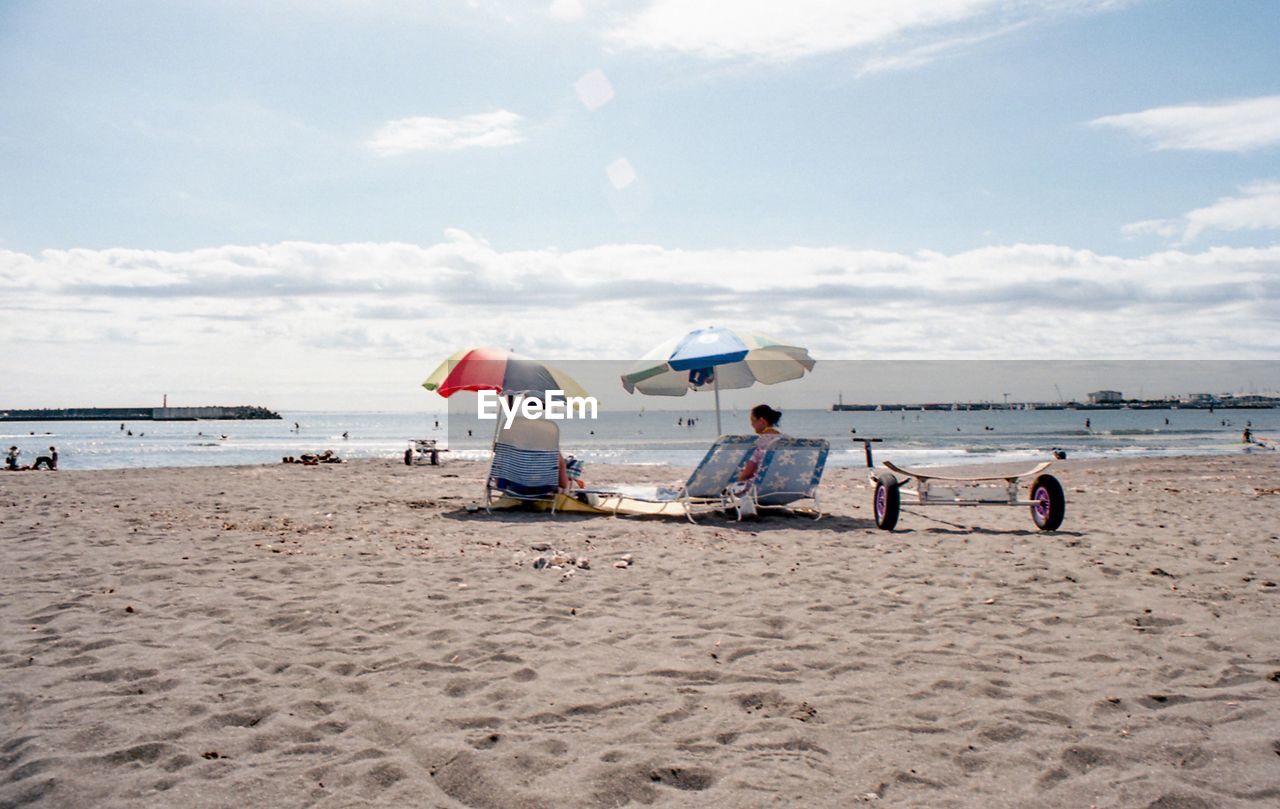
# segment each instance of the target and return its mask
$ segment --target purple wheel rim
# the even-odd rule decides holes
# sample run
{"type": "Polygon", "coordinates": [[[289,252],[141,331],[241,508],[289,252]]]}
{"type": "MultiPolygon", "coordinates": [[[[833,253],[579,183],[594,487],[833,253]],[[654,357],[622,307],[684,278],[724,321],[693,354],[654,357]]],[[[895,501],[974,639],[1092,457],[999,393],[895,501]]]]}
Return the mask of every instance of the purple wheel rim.
{"type": "Polygon", "coordinates": [[[1035,490],[1032,499],[1036,501],[1033,507],[1038,518],[1043,520],[1048,517],[1050,510],[1050,501],[1049,494],[1046,488],[1040,487],[1035,490]]]}
{"type": "Polygon", "coordinates": [[[876,488],[874,503],[875,514],[878,519],[883,517],[886,511],[887,505],[887,495],[886,488],[882,485],[878,485],[876,488]]]}

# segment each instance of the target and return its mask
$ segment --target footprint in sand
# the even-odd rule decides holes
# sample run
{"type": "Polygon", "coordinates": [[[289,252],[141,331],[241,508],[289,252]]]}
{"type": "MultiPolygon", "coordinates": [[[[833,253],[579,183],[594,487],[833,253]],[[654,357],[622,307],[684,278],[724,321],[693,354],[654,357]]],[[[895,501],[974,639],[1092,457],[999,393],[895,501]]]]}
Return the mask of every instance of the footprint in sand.
{"type": "Polygon", "coordinates": [[[621,768],[613,767],[604,770],[594,779],[595,787],[591,793],[589,805],[595,807],[615,807],[628,805],[632,803],[647,805],[655,803],[659,799],[661,786],[683,791],[703,791],[714,785],[716,777],[712,771],[700,768],[666,765],[634,765],[621,768]]]}

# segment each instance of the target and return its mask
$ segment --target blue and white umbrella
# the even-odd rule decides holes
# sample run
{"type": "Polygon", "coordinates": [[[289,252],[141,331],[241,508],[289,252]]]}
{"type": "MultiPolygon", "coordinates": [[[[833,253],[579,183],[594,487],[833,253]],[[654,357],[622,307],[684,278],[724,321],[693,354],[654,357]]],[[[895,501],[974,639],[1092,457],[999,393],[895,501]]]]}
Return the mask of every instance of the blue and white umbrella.
{"type": "Polygon", "coordinates": [[[709,327],[695,330],[658,346],[621,377],[624,388],[631,393],[638,391],[648,395],[681,396],[691,390],[714,390],[718,434],[721,430],[719,390],[747,388],[757,383],[772,384],[799,378],[814,367],[815,362],[804,348],[785,344],[760,333],[719,327],[709,327]]]}

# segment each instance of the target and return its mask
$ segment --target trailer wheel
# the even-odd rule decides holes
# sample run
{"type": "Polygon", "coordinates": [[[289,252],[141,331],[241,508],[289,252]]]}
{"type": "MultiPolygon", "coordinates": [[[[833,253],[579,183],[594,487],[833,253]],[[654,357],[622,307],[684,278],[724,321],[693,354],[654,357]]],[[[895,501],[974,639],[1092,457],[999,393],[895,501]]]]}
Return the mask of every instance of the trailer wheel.
{"type": "Polygon", "coordinates": [[[1038,476],[1032,483],[1030,490],[1030,499],[1035,501],[1030,509],[1034,523],[1041,531],[1053,531],[1058,529],[1062,523],[1065,515],[1066,503],[1065,493],[1060,483],[1054,476],[1046,474],[1038,476]]]}
{"type": "Polygon", "coordinates": [[[884,473],[876,477],[873,502],[875,522],[878,528],[889,531],[893,530],[897,523],[900,511],[900,503],[899,482],[893,474],[884,473]]]}

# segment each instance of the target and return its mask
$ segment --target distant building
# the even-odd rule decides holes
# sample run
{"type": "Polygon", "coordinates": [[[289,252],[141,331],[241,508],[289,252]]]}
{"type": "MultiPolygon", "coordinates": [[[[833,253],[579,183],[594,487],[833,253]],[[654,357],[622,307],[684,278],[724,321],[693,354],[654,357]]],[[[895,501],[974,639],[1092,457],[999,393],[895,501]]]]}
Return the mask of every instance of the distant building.
{"type": "Polygon", "coordinates": [[[1102,390],[1088,393],[1088,399],[1091,404],[1116,403],[1123,401],[1123,396],[1121,392],[1112,390],[1102,390]]]}
{"type": "Polygon", "coordinates": [[[1211,403],[1216,399],[1212,394],[1204,393],[1190,393],[1182,400],[1191,404],[1202,404],[1211,403]]]}
{"type": "Polygon", "coordinates": [[[1280,406],[1280,398],[1255,394],[1240,395],[1224,394],[1222,400],[1224,403],[1242,406],[1259,407],[1271,407],[1280,406]]]}

